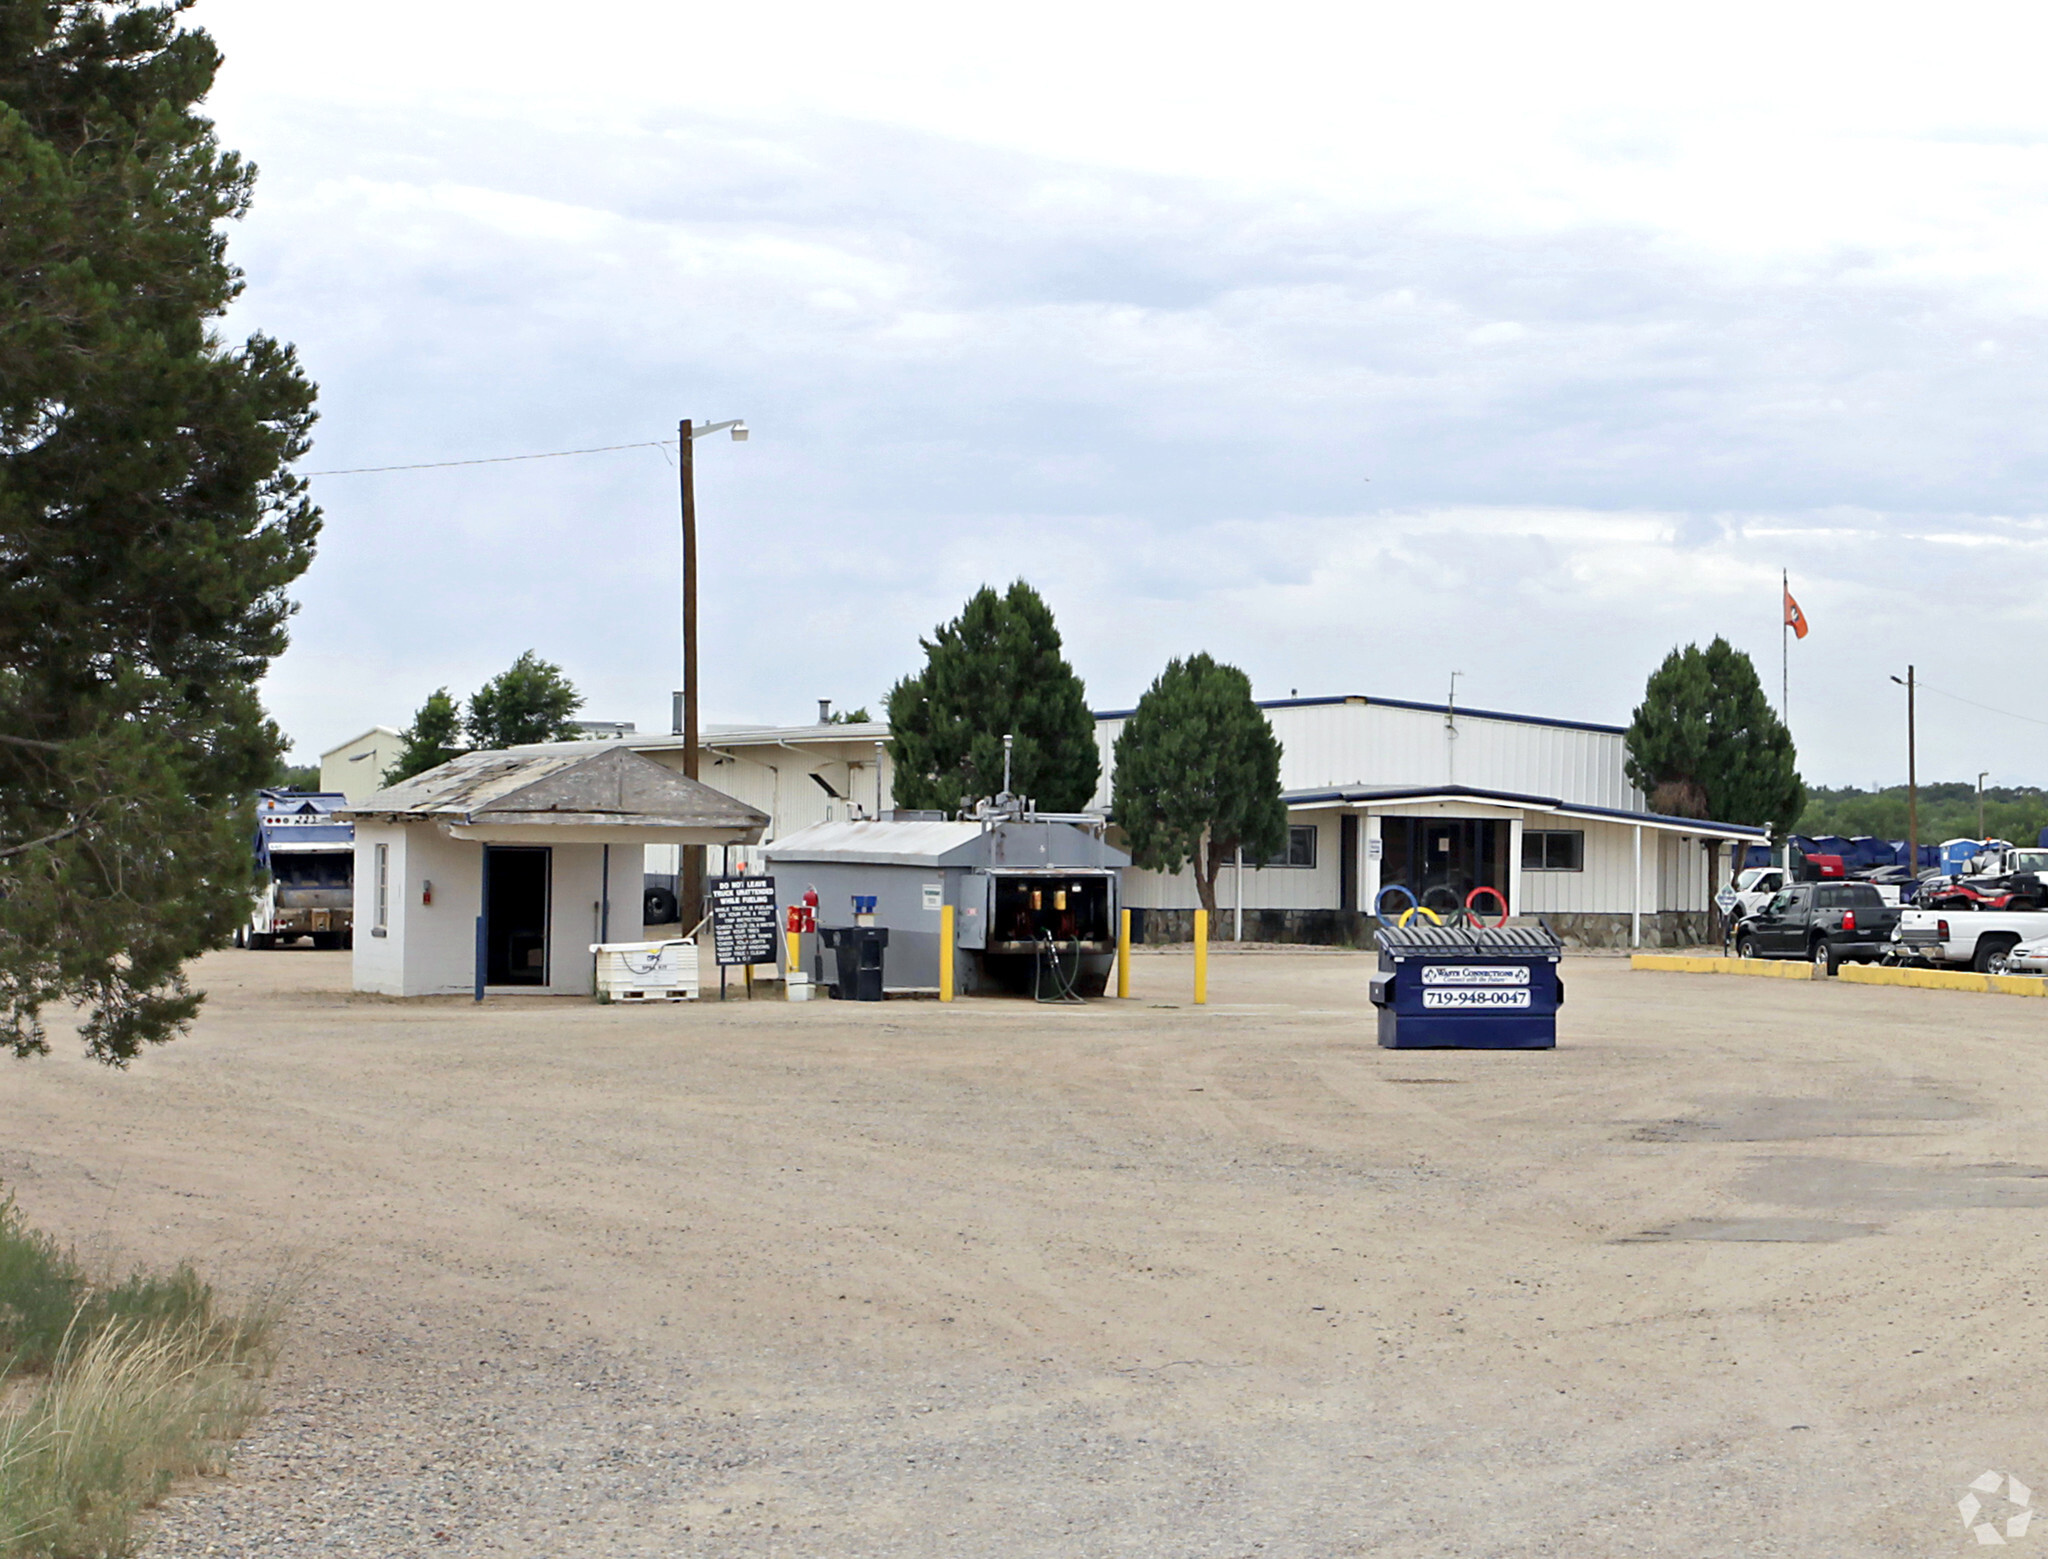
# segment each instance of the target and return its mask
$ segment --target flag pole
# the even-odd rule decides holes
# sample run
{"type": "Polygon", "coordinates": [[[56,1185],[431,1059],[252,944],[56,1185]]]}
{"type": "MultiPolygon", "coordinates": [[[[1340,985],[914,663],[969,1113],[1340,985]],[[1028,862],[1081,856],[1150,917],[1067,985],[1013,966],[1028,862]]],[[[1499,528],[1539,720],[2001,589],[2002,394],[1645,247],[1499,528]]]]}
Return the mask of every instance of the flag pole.
{"type": "MultiPolygon", "coordinates": [[[[1789,571],[1781,568],[1781,719],[1789,736],[1789,660],[1790,612],[1788,608],[1789,596],[1789,571]]],[[[1783,880],[1788,886],[1792,879],[1790,830],[1783,843],[1783,880]]]]}

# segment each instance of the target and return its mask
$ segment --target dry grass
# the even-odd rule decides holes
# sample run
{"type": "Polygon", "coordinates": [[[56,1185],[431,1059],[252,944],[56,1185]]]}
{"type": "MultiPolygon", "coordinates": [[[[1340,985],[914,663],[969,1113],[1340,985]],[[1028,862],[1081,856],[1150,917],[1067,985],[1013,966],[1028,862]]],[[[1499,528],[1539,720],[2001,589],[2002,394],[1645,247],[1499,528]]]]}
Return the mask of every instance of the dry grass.
{"type": "Polygon", "coordinates": [[[117,1283],[93,1284],[81,1276],[73,1259],[23,1227],[10,1204],[0,1204],[0,1342],[9,1366],[0,1370],[0,1559],[105,1559],[133,1551],[139,1515],[179,1477],[224,1470],[227,1452],[259,1408],[260,1382],[272,1362],[275,1331],[285,1300],[281,1284],[247,1308],[230,1310],[185,1266],[164,1279],[136,1273],[117,1283]],[[71,1318],[54,1340],[47,1336],[49,1304],[57,1292],[71,1297],[71,1318]]]}

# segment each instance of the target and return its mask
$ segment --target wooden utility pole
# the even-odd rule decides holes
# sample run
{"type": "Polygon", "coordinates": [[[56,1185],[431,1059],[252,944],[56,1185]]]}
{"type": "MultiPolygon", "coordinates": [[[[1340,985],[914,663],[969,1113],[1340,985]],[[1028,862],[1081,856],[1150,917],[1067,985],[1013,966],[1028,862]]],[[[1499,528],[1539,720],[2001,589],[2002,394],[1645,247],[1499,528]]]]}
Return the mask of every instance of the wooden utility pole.
{"type": "MultiPolygon", "coordinates": [[[[679,466],[682,551],[682,648],[681,733],[683,740],[683,773],[692,780],[699,779],[699,737],[696,525],[693,470],[693,423],[686,417],[679,425],[679,466]]],[[[689,934],[702,918],[702,890],[705,856],[701,844],[681,847],[677,888],[682,934],[689,934]]]]}
{"type": "Polygon", "coordinates": [[[1917,755],[1915,724],[1915,668],[1909,665],[1906,683],[1907,699],[1909,761],[1909,817],[1908,822],[1909,868],[1914,878],[1918,876],[1917,772],[1917,755]]]}

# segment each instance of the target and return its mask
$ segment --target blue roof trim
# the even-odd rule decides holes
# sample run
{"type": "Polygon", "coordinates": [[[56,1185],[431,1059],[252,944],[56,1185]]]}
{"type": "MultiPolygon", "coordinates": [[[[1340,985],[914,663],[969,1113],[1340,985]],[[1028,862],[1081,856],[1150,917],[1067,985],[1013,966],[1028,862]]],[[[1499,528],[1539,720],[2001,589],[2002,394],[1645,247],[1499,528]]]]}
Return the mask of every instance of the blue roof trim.
{"type": "Polygon", "coordinates": [[[1573,815],[1584,815],[1626,822],[1646,822],[1694,828],[1747,837],[1769,838],[1767,828],[1567,802],[1559,798],[1487,790],[1452,784],[1436,786],[1376,787],[1359,786],[1285,792],[1282,799],[1290,806],[1312,805],[1318,802],[1392,802],[1429,797],[1464,798],[1514,805],[1534,805],[1573,815]]]}
{"type": "Polygon", "coordinates": [[[1607,808],[1578,803],[1562,802],[1558,805],[1561,811],[1611,818],[1626,821],[1636,820],[1678,825],[1693,825],[1726,833],[1768,839],[1770,830],[1759,826],[1734,824],[1708,820],[1607,808]]]}
{"type": "MultiPolygon", "coordinates": [[[[1258,707],[1265,710],[1359,703],[1369,707],[1375,705],[1421,712],[1448,714],[1453,711],[1451,705],[1427,703],[1365,695],[1333,695],[1255,701],[1258,707]]],[[[1479,719],[1614,735],[1626,735],[1626,727],[1598,723],[1520,714],[1461,706],[1455,713],[1479,719]]],[[[1093,711],[1095,720],[1126,719],[1135,713],[1135,709],[1093,711]]]]}

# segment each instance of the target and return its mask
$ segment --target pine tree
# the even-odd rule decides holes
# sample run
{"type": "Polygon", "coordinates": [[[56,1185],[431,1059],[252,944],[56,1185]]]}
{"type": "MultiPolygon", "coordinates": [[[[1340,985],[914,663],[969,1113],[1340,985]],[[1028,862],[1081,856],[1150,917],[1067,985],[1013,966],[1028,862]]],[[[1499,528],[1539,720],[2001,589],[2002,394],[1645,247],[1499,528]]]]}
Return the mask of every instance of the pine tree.
{"type": "Polygon", "coordinates": [[[1272,859],[1287,843],[1287,812],[1279,781],[1281,748],[1242,671],[1201,654],[1170,662],[1141,699],[1114,745],[1113,820],[1124,832],[1137,866],[1167,873],[1191,866],[1202,908],[1215,913],[1215,885],[1221,867],[1241,850],[1254,862],[1272,859]]]}
{"type": "Polygon", "coordinates": [[[19,1055],[48,1050],[39,1015],[48,1003],[82,1002],[87,1052],[116,1065],[180,1032],[199,1007],[183,965],[231,936],[254,884],[252,792],[270,779],[284,745],[254,686],[286,643],[287,587],[310,563],[320,517],[289,467],[308,448],[315,393],[289,347],[258,334],[231,345],[214,328],[242,287],[220,227],[247,210],[255,170],[219,145],[199,107],[221,62],[209,37],[176,22],[185,5],[24,0],[0,6],[0,1007],[5,1039],[19,1055]]]}
{"type": "Polygon", "coordinates": [[[1093,798],[1102,767],[1083,684],[1062,655],[1060,637],[1049,608],[1031,586],[1019,579],[1001,596],[986,585],[968,601],[960,616],[920,642],[927,655],[924,671],[892,687],[887,702],[895,801],[901,808],[952,811],[1003,789],[1005,734],[1014,736],[1010,790],[1053,812],[1079,812],[1093,798]]]}
{"type": "Polygon", "coordinates": [[[1769,704],[1750,657],[1717,636],[1703,652],[1696,644],[1673,650],[1648,680],[1643,703],[1636,710],[1626,736],[1628,777],[1648,796],[1651,809],[1673,815],[1765,826],[1781,836],[1788,832],[1804,807],[1806,794],[1790,733],[1769,704]]]}

